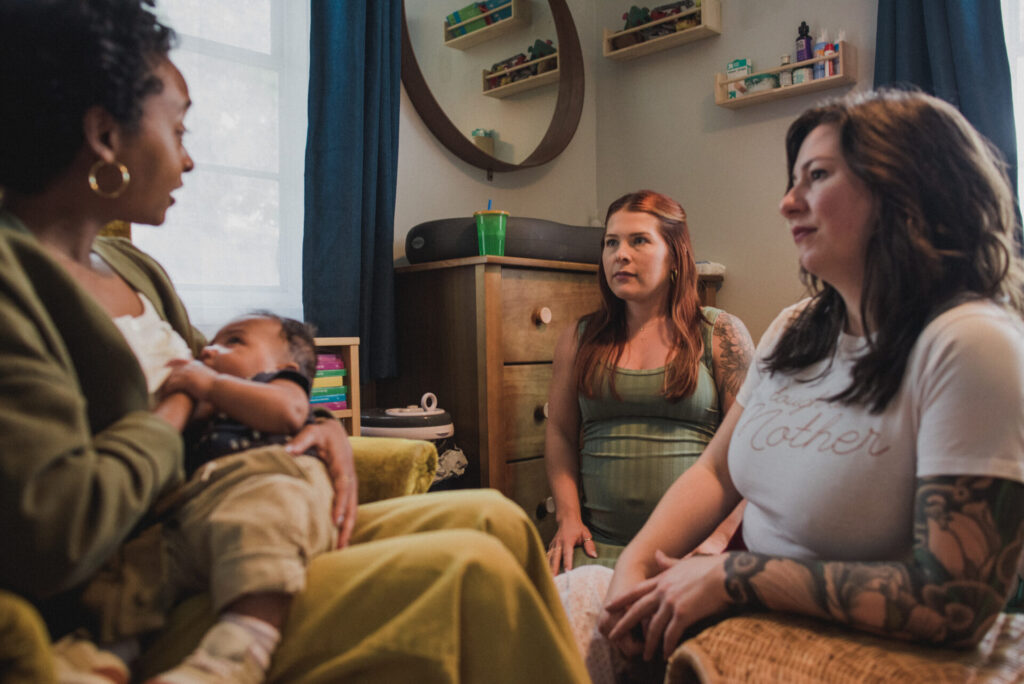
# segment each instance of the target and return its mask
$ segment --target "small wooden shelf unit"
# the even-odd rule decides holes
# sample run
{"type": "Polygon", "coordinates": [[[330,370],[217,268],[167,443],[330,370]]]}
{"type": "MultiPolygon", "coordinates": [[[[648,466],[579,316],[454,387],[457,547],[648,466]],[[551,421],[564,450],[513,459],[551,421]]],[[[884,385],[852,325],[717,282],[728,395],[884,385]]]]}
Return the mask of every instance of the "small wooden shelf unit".
{"type": "Polygon", "coordinates": [[[483,94],[494,98],[504,98],[517,93],[535,88],[551,83],[557,82],[559,78],[559,71],[557,67],[495,88],[488,88],[488,80],[535,65],[554,60],[557,65],[558,52],[521,63],[517,65],[491,73],[484,69],[482,73],[483,94]]]}
{"type": "Polygon", "coordinates": [[[331,411],[334,416],[340,419],[350,436],[360,436],[360,396],[359,373],[359,337],[318,337],[314,339],[317,353],[332,353],[337,354],[341,357],[348,372],[347,376],[348,392],[348,409],[331,411]]]}
{"type": "Polygon", "coordinates": [[[678,46],[686,43],[721,34],[721,12],[719,0],[702,0],[701,5],[683,12],[646,23],[640,26],[618,31],[603,30],[603,55],[608,58],[619,60],[632,59],[678,46]],[[670,24],[699,13],[702,21],[696,26],[617,49],[613,47],[615,39],[646,30],[664,24],[670,24]]]}
{"type": "Polygon", "coordinates": [[[735,109],[779,99],[787,98],[849,84],[856,84],[856,55],[854,47],[845,41],[840,41],[835,55],[817,57],[787,65],[781,66],[740,77],[728,78],[722,73],[715,74],[715,103],[720,106],[735,109]],[[838,69],[835,75],[788,86],[740,95],[732,99],[728,99],[728,85],[749,78],[766,74],[777,74],[782,71],[803,67],[810,67],[814,64],[838,58],[838,69]]]}
{"type": "Polygon", "coordinates": [[[443,33],[443,40],[445,45],[458,50],[465,50],[477,44],[497,37],[530,23],[530,0],[508,0],[510,2],[450,26],[444,20],[443,33]],[[466,24],[484,20],[490,15],[508,8],[511,4],[511,16],[462,35],[455,35],[454,30],[466,24]]]}

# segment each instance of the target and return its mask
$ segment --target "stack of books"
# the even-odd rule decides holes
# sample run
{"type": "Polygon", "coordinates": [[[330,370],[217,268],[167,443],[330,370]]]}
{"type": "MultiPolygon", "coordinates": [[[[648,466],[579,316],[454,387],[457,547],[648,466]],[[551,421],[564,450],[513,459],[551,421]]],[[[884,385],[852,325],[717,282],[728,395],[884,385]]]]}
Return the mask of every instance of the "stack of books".
{"type": "MultiPolygon", "coordinates": [[[[446,24],[450,27],[470,19],[481,14],[481,3],[473,3],[461,9],[451,13],[446,18],[446,24]]],[[[463,35],[483,27],[488,23],[483,20],[463,24],[451,30],[451,33],[456,36],[463,35]]]]}
{"type": "Polygon", "coordinates": [[[472,18],[490,11],[483,19],[466,23],[453,29],[449,29],[452,37],[463,35],[499,21],[511,17],[511,0],[486,0],[482,2],[474,2],[446,16],[446,27],[452,27],[463,22],[467,22],[472,18]]]}
{"type": "Polygon", "coordinates": [[[348,408],[347,397],[348,393],[346,384],[347,370],[340,355],[328,353],[317,354],[317,363],[315,375],[312,383],[311,402],[314,406],[331,410],[343,410],[348,408]]]}

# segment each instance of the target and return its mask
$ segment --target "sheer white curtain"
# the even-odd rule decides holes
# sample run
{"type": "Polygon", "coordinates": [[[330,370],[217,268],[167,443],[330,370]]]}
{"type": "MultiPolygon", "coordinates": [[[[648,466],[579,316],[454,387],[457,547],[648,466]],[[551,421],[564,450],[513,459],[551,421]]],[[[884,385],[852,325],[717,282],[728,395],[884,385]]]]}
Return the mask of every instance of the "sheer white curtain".
{"type": "Polygon", "coordinates": [[[301,261],[308,68],[308,3],[301,0],[158,0],[158,14],[178,33],[180,40],[171,57],[187,81],[193,105],[186,119],[186,144],[196,165],[175,195],[176,201],[162,227],[133,226],[133,241],[164,264],[186,304],[194,323],[209,334],[232,316],[253,308],[267,308],[284,315],[302,319],[301,261]]]}

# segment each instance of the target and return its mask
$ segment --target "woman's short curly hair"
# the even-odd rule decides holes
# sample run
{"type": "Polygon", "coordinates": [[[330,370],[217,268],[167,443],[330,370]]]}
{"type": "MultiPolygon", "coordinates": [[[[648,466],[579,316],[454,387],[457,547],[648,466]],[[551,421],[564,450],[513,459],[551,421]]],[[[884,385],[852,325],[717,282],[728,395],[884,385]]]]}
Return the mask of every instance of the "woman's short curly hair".
{"type": "Polygon", "coordinates": [[[152,11],[153,0],[0,0],[0,186],[24,194],[38,193],[72,162],[84,142],[83,117],[92,106],[101,106],[129,130],[136,130],[141,118],[143,97],[160,90],[162,83],[153,74],[154,65],[168,53],[175,38],[173,31],[159,22],[152,11]]]}

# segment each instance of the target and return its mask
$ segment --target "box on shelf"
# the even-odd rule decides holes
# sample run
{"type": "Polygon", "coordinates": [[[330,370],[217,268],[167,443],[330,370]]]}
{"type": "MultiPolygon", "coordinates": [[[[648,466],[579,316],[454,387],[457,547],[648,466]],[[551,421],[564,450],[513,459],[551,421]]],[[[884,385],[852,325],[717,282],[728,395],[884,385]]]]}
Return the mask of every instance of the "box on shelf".
{"type": "MultiPolygon", "coordinates": [[[[753,70],[752,62],[746,58],[739,58],[728,63],[726,69],[726,78],[729,79],[752,74],[753,70]]],[[[728,84],[728,99],[735,99],[746,92],[746,86],[744,81],[736,81],[738,82],[728,84]]]]}
{"type": "Polygon", "coordinates": [[[779,87],[779,80],[777,75],[773,74],[759,74],[759,75],[748,77],[743,82],[747,93],[759,92],[773,89],[779,87]]]}

